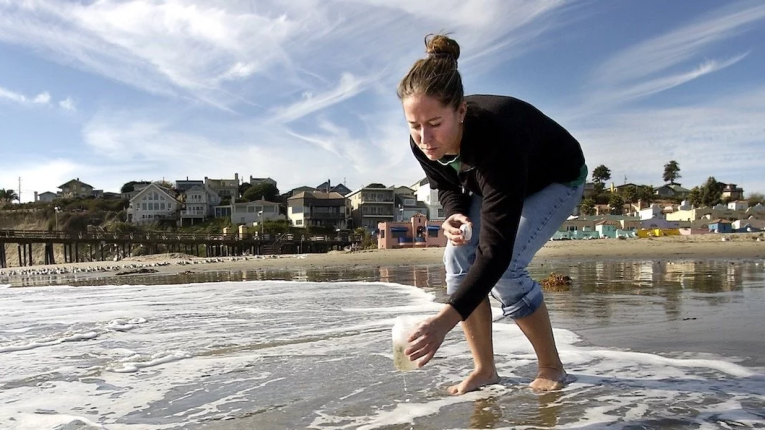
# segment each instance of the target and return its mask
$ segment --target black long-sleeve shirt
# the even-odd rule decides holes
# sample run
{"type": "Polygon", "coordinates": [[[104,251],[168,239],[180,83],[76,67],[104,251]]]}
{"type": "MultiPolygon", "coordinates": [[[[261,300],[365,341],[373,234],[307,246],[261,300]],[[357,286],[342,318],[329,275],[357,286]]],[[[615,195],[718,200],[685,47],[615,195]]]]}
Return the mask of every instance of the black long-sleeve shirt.
{"type": "Polygon", "coordinates": [[[580,145],[565,129],[530,104],[511,97],[483,95],[465,96],[468,107],[460,149],[461,166],[459,173],[453,168],[428,159],[410,138],[410,145],[415,156],[422,166],[429,180],[431,188],[438,189],[438,196],[447,217],[456,213],[467,215],[470,203],[469,192],[480,195],[482,199],[480,236],[475,261],[459,288],[448,301],[465,320],[488,294],[509,266],[522,211],[524,199],[553,183],[563,183],[576,180],[585,161],[580,145]]]}

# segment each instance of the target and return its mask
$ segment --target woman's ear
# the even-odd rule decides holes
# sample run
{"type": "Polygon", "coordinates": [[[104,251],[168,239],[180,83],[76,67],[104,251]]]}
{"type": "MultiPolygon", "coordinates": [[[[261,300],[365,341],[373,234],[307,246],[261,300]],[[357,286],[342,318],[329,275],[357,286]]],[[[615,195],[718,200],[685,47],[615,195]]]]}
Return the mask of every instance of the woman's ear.
{"type": "Polygon", "coordinates": [[[463,123],[466,115],[467,110],[467,106],[466,101],[463,100],[460,104],[459,109],[458,107],[459,121],[461,123],[463,123]]]}

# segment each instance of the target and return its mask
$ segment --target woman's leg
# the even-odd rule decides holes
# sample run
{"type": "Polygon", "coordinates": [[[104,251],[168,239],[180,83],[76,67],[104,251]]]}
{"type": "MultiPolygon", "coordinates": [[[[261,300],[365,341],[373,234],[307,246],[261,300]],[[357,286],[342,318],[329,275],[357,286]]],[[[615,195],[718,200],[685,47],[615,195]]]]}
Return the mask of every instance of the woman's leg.
{"type": "MultiPolygon", "coordinates": [[[[461,394],[478,389],[482,386],[499,382],[495,366],[493,350],[492,329],[492,313],[488,298],[486,298],[461,325],[472,354],[474,365],[474,369],[468,377],[459,384],[449,388],[450,394],[461,394]]],[[[457,289],[473,263],[480,233],[480,217],[481,197],[473,196],[470,210],[467,215],[473,224],[472,231],[472,237],[469,243],[461,246],[447,245],[444,255],[444,261],[446,272],[447,294],[453,294],[457,289]]]]}
{"type": "Polygon", "coordinates": [[[502,303],[503,315],[514,319],[531,343],[537,356],[539,369],[537,377],[530,385],[536,390],[552,390],[561,388],[565,374],[556,346],[546,306],[542,295],[541,286],[530,277],[527,268],[534,256],[554,234],[573,211],[581,197],[582,187],[573,188],[559,184],[553,184],[526,199],[514,246],[512,261],[508,269],[492,291],[492,295],[502,303]]]}
{"type": "Polygon", "coordinates": [[[450,394],[461,394],[478,389],[483,386],[499,382],[499,377],[496,371],[494,357],[492,333],[492,313],[488,298],[481,303],[461,325],[472,354],[474,362],[474,369],[468,377],[459,384],[452,386],[448,390],[450,394]]]}

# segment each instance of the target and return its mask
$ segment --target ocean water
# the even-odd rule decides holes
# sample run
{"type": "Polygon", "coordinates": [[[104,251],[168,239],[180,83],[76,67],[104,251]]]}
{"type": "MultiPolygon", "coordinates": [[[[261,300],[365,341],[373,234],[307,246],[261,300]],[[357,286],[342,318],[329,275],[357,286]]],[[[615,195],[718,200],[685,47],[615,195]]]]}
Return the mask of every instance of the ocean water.
{"type": "Polygon", "coordinates": [[[372,268],[359,270],[207,273],[192,282],[177,276],[132,278],[133,285],[85,285],[114,282],[114,278],[69,280],[73,286],[0,287],[0,429],[265,429],[302,428],[325,429],[561,428],[765,428],[765,375],[761,329],[765,299],[765,266],[760,262],[682,262],[588,262],[534,267],[535,276],[555,271],[575,278],[571,289],[546,294],[560,351],[568,372],[577,379],[559,392],[537,394],[526,388],[536,373],[533,349],[513,322],[497,321],[493,335],[501,382],[461,397],[448,396],[445,388],[460,381],[471,369],[470,353],[458,327],[448,335],[436,358],[424,369],[403,373],[393,367],[390,332],[396,315],[433,315],[443,304],[442,271],[437,267],[372,268]]]}

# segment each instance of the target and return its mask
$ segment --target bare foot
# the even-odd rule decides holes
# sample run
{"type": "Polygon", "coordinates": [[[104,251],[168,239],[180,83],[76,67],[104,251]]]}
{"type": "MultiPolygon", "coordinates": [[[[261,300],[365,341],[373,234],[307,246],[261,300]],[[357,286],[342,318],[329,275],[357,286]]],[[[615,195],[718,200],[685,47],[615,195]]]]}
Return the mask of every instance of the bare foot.
{"type": "Polygon", "coordinates": [[[562,368],[546,367],[540,368],[536,379],[528,385],[535,391],[543,392],[550,391],[559,390],[564,387],[566,379],[566,373],[562,368]]]}
{"type": "Polygon", "coordinates": [[[495,384],[501,380],[495,370],[485,373],[474,370],[468,377],[459,384],[449,387],[448,392],[452,395],[461,395],[478,389],[486,385],[495,384]]]}

